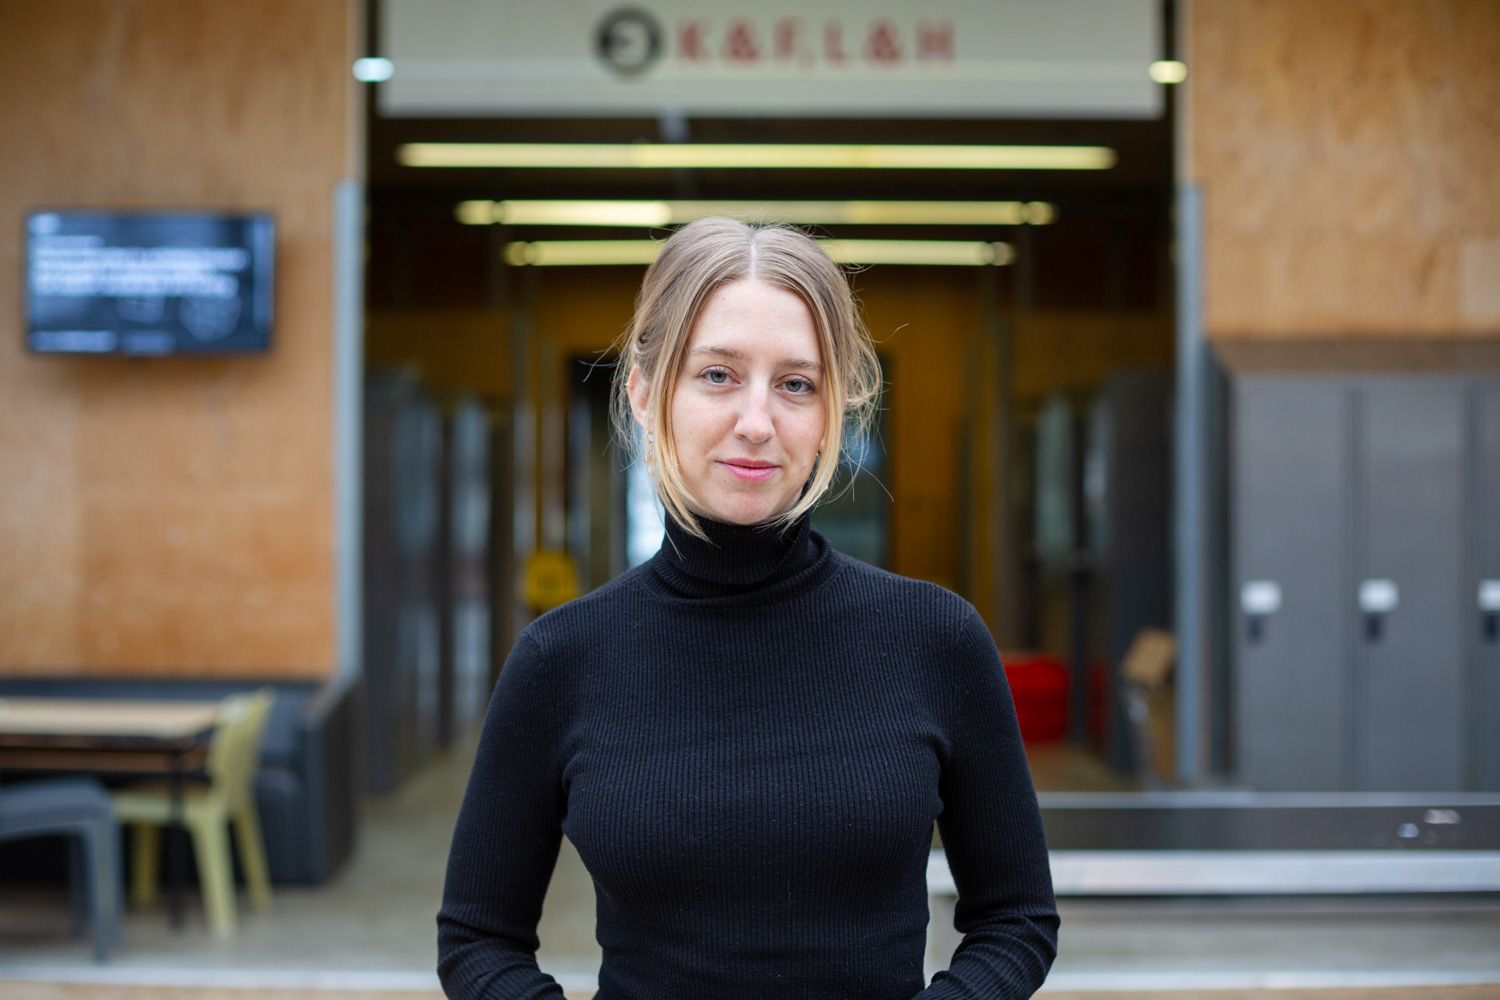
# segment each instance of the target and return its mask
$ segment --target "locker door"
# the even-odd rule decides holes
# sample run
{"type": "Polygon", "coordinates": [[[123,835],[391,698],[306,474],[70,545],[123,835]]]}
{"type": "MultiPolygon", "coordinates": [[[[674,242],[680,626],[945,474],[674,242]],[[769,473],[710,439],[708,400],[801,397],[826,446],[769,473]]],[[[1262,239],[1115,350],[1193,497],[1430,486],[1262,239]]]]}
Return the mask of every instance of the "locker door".
{"type": "Polygon", "coordinates": [[[1500,386],[1486,384],[1475,392],[1475,446],[1471,454],[1476,471],[1474,504],[1469,522],[1475,538],[1473,550],[1476,568],[1469,595],[1472,633],[1478,652],[1474,680],[1479,711],[1477,720],[1477,788],[1500,792],[1500,605],[1500,524],[1500,386]]]}
{"type": "Polygon", "coordinates": [[[1360,510],[1356,600],[1361,601],[1354,686],[1357,706],[1355,733],[1357,787],[1373,790],[1456,790],[1464,787],[1464,628],[1473,624],[1463,592],[1466,573],[1463,545],[1465,515],[1463,391],[1456,379],[1408,378],[1366,381],[1359,393],[1356,504],[1360,510]]]}
{"type": "Polygon", "coordinates": [[[1235,595],[1235,746],[1240,779],[1262,790],[1335,790],[1349,786],[1350,711],[1347,674],[1350,615],[1346,602],[1349,541],[1347,512],[1350,508],[1350,410],[1348,389],[1338,380],[1242,378],[1236,385],[1234,416],[1233,553],[1235,595]]]}

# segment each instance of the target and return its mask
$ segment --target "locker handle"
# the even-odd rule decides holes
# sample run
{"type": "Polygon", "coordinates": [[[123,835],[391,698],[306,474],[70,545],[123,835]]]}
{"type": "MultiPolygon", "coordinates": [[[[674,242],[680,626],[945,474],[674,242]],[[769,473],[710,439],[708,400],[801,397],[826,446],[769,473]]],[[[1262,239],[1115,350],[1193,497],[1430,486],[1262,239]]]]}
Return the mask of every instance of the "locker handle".
{"type": "Polygon", "coordinates": [[[1359,586],[1358,595],[1358,604],[1365,617],[1365,635],[1367,640],[1372,643],[1378,642],[1382,639],[1384,618],[1386,614],[1396,609],[1399,604],[1399,588],[1393,580],[1376,578],[1364,580],[1359,586]]]}
{"type": "Polygon", "coordinates": [[[1258,644],[1264,639],[1268,617],[1280,609],[1282,602],[1282,593],[1278,582],[1271,580],[1252,580],[1244,583],[1241,588],[1241,607],[1245,617],[1247,633],[1247,642],[1252,645],[1258,644]]]}
{"type": "Polygon", "coordinates": [[[1500,580],[1494,579],[1480,580],[1477,597],[1478,606],[1481,616],[1481,633],[1484,641],[1491,644],[1500,641],[1500,580]]]}

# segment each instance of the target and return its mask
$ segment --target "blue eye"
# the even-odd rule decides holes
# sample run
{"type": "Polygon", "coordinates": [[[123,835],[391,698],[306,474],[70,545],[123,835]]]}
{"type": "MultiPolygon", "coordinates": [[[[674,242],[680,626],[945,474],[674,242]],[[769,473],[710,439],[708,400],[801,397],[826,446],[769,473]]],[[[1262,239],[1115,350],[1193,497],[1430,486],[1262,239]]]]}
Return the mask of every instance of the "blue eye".
{"type": "Polygon", "coordinates": [[[800,378],[793,378],[786,381],[784,385],[788,390],[794,393],[799,394],[807,393],[813,391],[815,387],[808,380],[800,378]]]}
{"type": "Polygon", "coordinates": [[[729,380],[729,373],[723,370],[717,369],[711,369],[703,372],[703,377],[713,384],[726,384],[729,380]]]}

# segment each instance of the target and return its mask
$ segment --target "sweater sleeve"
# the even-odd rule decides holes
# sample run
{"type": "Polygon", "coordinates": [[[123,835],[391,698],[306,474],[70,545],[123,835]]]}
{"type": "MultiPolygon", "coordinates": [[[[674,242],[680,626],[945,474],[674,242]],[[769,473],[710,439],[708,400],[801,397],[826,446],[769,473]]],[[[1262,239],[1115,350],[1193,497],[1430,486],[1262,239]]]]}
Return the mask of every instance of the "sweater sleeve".
{"type": "Polygon", "coordinates": [[[438,926],[438,972],[445,994],[455,1000],[537,1000],[563,997],[562,989],[536,964],[537,928],[547,887],[558,856],[564,801],[557,758],[559,742],[555,682],[534,639],[523,633],[507,660],[490,703],[452,841],[438,926]]]}
{"type": "Polygon", "coordinates": [[[1056,954],[1058,922],[1044,832],[1010,693],[995,645],[979,616],[970,609],[957,642],[951,756],[939,782],[943,807],[938,826],[958,891],[954,926],[964,935],[947,971],[938,973],[920,1000],[1004,1000],[1028,998],[1041,986],[1056,954]]]}

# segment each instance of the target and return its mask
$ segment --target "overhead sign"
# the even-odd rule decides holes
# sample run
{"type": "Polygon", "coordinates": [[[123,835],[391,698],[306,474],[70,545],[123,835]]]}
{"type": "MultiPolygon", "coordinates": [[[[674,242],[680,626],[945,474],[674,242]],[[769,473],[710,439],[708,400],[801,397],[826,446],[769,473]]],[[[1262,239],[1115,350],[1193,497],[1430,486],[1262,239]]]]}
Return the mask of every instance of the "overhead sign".
{"type": "Polygon", "coordinates": [[[626,116],[671,114],[717,116],[948,116],[1152,118],[1162,113],[1161,87],[1148,76],[1150,64],[1161,57],[1159,0],[819,0],[752,4],[742,0],[531,0],[381,0],[382,54],[393,60],[394,74],[380,89],[380,111],[389,116],[626,116]]]}

